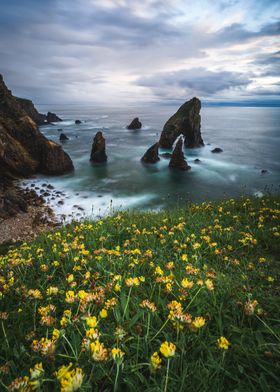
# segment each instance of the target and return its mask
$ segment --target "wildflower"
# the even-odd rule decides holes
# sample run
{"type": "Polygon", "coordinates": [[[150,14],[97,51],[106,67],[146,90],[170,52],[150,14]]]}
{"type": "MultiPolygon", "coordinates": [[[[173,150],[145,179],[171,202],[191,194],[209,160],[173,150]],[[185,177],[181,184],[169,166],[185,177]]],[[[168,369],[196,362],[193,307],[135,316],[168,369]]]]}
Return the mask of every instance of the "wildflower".
{"type": "Polygon", "coordinates": [[[25,392],[26,392],[30,391],[29,384],[29,377],[25,376],[17,378],[14,380],[12,382],[9,386],[8,390],[12,392],[20,391],[25,392]]]}
{"type": "Polygon", "coordinates": [[[209,291],[215,290],[214,289],[214,285],[212,280],[210,279],[206,279],[205,284],[205,285],[209,291]]]}
{"type": "Polygon", "coordinates": [[[151,365],[151,370],[155,371],[156,370],[160,369],[161,367],[162,360],[159,356],[158,352],[154,352],[151,357],[150,359],[151,365]]]}
{"type": "Polygon", "coordinates": [[[182,254],[181,258],[183,262],[184,261],[188,261],[188,257],[187,254],[182,254]]]}
{"type": "Polygon", "coordinates": [[[197,242],[192,245],[193,249],[199,249],[201,246],[201,244],[197,242]]]}
{"type": "Polygon", "coordinates": [[[67,366],[62,365],[56,373],[55,371],[55,374],[60,383],[61,388],[61,392],[72,392],[77,390],[81,387],[83,380],[84,375],[82,369],[80,368],[76,368],[71,370],[72,366],[72,362],[67,366]]]}
{"type": "Polygon", "coordinates": [[[199,317],[195,317],[195,318],[192,322],[192,326],[196,328],[197,329],[198,329],[204,326],[206,321],[205,318],[204,318],[200,316],[199,317]]]}
{"type": "Polygon", "coordinates": [[[191,289],[193,287],[194,283],[190,281],[186,278],[184,278],[183,280],[182,278],[181,285],[183,288],[187,288],[191,289]]]}
{"type": "Polygon", "coordinates": [[[95,328],[97,325],[98,324],[97,319],[95,316],[88,316],[87,318],[86,316],[86,320],[85,318],[87,326],[91,328],[95,328]]]}
{"type": "Polygon", "coordinates": [[[44,373],[44,368],[43,370],[42,362],[40,363],[35,364],[34,368],[31,368],[30,371],[30,378],[33,379],[37,379],[41,377],[44,373]]]}
{"type": "Polygon", "coordinates": [[[119,365],[122,363],[123,359],[123,358],[125,354],[123,351],[118,348],[113,348],[111,352],[111,354],[115,362],[119,365]]]}
{"type": "Polygon", "coordinates": [[[258,301],[256,300],[251,300],[249,299],[244,305],[244,311],[246,315],[250,316],[254,314],[255,312],[256,306],[258,305],[258,301]]]}
{"type": "Polygon", "coordinates": [[[119,340],[123,340],[124,338],[127,334],[126,332],[122,326],[117,326],[119,327],[116,327],[114,334],[117,339],[119,340]]]}
{"type": "Polygon", "coordinates": [[[66,295],[65,302],[69,303],[73,303],[75,300],[75,295],[74,291],[70,290],[66,292],[66,295]]]}
{"type": "Polygon", "coordinates": [[[223,336],[221,336],[218,340],[217,338],[217,343],[219,348],[226,350],[227,350],[230,344],[230,342],[223,336]]]}
{"type": "Polygon", "coordinates": [[[105,348],[103,343],[100,343],[100,341],[98,339],[96,340],[90,344],[90,351],[91,349],[92,358],[96,361],[103,361],[107,360],[108,354],[108,350],[105,348]]]}
{"type": "Polygon", "coordinates": [[[100,317],[103,318],[107,318],[108,314],[107,310],[103,308],[99,313],[100,317]]]}
{"type": "Polygon", "coordinates": [[[47,296],[56,295],[57,295],[58,291],[58,287],[54,287],[50,286],[46,291],[47,296]]]}
{"type": "Polygon", "coordinates": [[[147,300],[143,300],[140,305],[140,307],[145,308],[146,308],[152,312],[155,312],[157,308],[156,307],[155,303],[154,302],[150,302],[150,301],[146,299],[147,300]]]}
{"type": "Polygon", "coordinates": [[[86,336],[91,339],[95,339],[95,340],[99,338],[100,334],[98,330],[93,328],[88,329],[90,330],[86,330],[86,336]]]}
{"type": "Polygon", "coordinates": [[[160,348],[160,352],[167,358],[171,357],[175,355],[176,347],[176,345],[170,342],[165,341],[165,342],[161,344],[160,348]]]}

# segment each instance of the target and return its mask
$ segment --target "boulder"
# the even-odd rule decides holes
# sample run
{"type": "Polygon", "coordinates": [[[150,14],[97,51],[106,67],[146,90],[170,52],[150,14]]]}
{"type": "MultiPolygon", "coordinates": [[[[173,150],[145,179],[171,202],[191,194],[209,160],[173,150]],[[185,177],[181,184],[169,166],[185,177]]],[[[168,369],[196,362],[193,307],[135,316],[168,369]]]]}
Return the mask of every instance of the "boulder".
{"type": "Polygon", "coordinates": [[[220,148],[214,148],[214,149],[210,151],[213,153],[220,153],[224,151],[220,148]]]}
{"type": "Polygon", "coordinates": [[[95,136],[93,142],[91,153],[90,160],[91,161],[95,163],[103,163],[107,161],[107,157],[105,149],[105,139],[101,131],[98,131],[95,136]]]}
{"type": "Polygon", "coordinates": [[[169,167],[173,169],[181,170],[186,171],[191,169],[192,168],[188,165],[186,160],[182,149],[183,147],[183,139],[184,138],[180,137],[177,142],[173,151],[170,162],[169,163],[169,167]]]}
{"type": "Polygon", "coordinates": [[[83,121],[77,120],[75,120],[75,124],[81,124],[82,122],[83,121]]]}
{"type": "Polygon", "coordinates": [[[48,123],[59,122],[63,121],[62,119],[58,117],[55,113],[49,112],[48,111],[46,118],[46,119],[48,123]]]}
{"type": "Polygon", "coordinates": [[[190,148],[199,147],[204,145],[201,135],[201,119],[200,115],[201,103],[198,98],[194,97],[189,101],[185,102],[178,110],[165,124],[159,141],[160,147],[167,148],[171,148],[174,142],[181,133],[185,139],[185,146],[190,148]]]}
{"type": "Polygon", "coordinates": [[[197,159],[194,160],[194,163],[199,164],[197,163],[201,163],[201,160],[197,158],[197,159]]]}
{"type": "Polygon", "coordinates": [[[142,125],[142,123],[140,122],[138,117],[137,117],[133,119],[131,123],[127,126],[127,129],[132,130],[141,129],[142,125]]]}
{"type": "Polygon", "coordinates": [[[60,141],[65,141],[70,139],[63,133],[61,133],[60,135],[60,139],[59,137],[60,141]]]}
{"type": "Polygon", "coordinates": [[[158,152],[159,147],[159,143],[158,142],[154,144],[146,151],[146,152],[141,159],[142,162],[148,164],[153,164],[160,160],[158,152]]]}

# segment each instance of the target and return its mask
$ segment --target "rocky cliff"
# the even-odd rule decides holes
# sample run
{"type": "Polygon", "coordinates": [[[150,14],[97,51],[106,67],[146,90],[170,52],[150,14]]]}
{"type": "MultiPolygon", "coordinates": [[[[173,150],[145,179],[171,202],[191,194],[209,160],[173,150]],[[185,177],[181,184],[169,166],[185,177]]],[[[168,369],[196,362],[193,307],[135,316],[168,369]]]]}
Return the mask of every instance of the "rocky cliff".
{"type": "Polygon", "coordinates": [[[19,99],[13,96],[11,92],[6,86],[0,74],[0,172],[0,176],[17,177],[24,177],[29,176],[38,172],[53,175],[62,174],[73,170],[73,165],[71,159],[63,150],[61,146],[49,140],[43,135],[39,131],[36,123],[40,123],[42,119],[41,115],[37,111],[31,101],[19,99]]]}
{"type": "Polygon", "coordinates": [[[190,148],[199,147],[204,145],[201,135],[201,119],[200,115],[201,103],[198,98],[194,97],[189,101],[185,102],[172,117],[168,120],[164,126],[159,142],[161,147],[166,148],[171,148],[174,142],[181,133],[185,137],[185,146],[190,148]]]}

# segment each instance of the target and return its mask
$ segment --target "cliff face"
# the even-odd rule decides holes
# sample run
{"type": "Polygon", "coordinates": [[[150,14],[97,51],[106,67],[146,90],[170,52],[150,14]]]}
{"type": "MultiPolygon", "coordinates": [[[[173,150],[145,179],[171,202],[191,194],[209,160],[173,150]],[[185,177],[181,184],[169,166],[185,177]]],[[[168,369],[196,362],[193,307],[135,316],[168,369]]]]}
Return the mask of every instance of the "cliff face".
{"type": "Polygon", "coordinates": [[[0,74],[0,172],[0,176],[24,177],[29,176],[37,172],[53,175],[62,174],[73,170],[73,165],[71,159],[63,150],[61,146],[49,140],[43,135],[39,131],[37,126],[43,118],[37,111],[31,101],[20,99],[13,96],[11,92],[6,86],[0,74]]]}
{"type": "Polygon", "coordinates": [[[39,113],[35,107],[32,101],[27,99],[16,97],[15,98],[20,106],[31,119],[38,125],[42,125],[47,122],[47,120],[46,115],[39,113]]]}
{"type": "Polygon", "coordinates": [[[201,103],[198,98],[194,97],[189,101],[185,102],[172,117],[168,120],[164,126],[159,142],[161,147],[166,148],[171,148],[174,142],[181,133],[185,139],[185,146],[191,148],[203,146],[204,144],[202,139],[200,130],[201,126],[201,119],[200,115],[201,103]]]}

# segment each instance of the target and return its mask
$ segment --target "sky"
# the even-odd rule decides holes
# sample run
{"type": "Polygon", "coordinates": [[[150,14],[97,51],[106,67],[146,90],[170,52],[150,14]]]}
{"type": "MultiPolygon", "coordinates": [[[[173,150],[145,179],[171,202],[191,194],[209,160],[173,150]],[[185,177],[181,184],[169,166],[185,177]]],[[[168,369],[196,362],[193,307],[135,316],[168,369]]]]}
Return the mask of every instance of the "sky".
{"type": "Polygon", "coordinates": [[[78,0],[0,0],[0,72],[15,95],[32,99],[36,103],[83,103],[101,105],[162,104],[184,101],[196,96],[209,103],[240,103],[253,102],[263,104],[280,104],[280,0],[78,0]]]}

